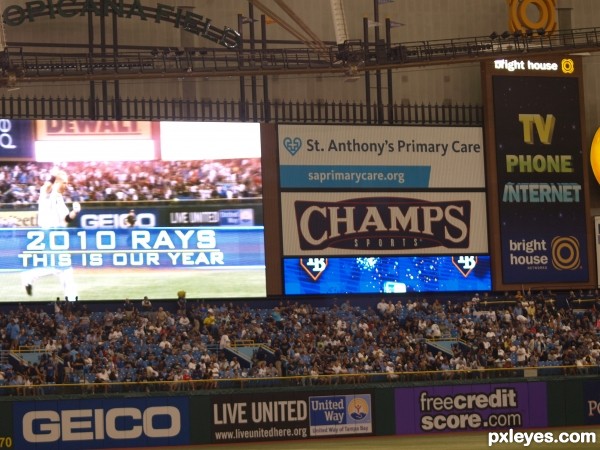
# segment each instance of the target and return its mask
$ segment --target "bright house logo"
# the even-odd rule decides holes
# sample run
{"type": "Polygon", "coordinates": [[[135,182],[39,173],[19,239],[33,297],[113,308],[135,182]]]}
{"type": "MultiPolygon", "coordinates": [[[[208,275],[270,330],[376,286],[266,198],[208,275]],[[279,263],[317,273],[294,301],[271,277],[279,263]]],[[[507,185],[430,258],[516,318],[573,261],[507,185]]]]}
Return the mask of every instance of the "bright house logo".
{"type": "Polygon", "coordinates": [[[516,60],[499,59],[494,61],[494,68],[497,70],[505,70],[509,72],[521,71],[540,72],[538,71],[555,72],[561,71],[565,74],[571,74],[575,72],[575,65],[573,59],[562,59],[560,65],[556,62],[551,61],[547,62],[541,62],[529,60],[522,60],[514,59],[516,60]]]}
{"type": "Polygon", "coordinates": [[[329,396],[311,397],[309,399],[310,436],[326,436],[356,434],[371,434],[373,429],[372,423],[371,402],[371,396],[368,394],[359,394],[357,395],[329,396]]]}
{"type": "Polygon", "coordinates": [[[557,20],[557,0],[508,0],[509,14],[509,29],[513,32],[517,30],[523,31],[530,30],[537,30],[542,29],[550,33],[556,30],[558,25],[557,20]]]}
{"type": "Polygon", "coordinates": [[[570,236],[555,236],[550,243],[544,239],[524,240],[509,240],[509,249],[510,265],[516,267],[521,266],[527,270],[548,270],[550,263],[557,270],[578,270],[581,266],[580,244],[577,238],[570,236]]]}

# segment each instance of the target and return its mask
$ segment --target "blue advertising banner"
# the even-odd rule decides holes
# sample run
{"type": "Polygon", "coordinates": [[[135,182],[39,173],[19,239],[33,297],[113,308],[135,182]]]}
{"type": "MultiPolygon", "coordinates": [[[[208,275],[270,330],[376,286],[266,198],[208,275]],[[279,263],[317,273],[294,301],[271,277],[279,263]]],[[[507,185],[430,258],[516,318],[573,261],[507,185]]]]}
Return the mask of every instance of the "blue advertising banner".
{"type": "Polygon", "coordinates": [[[427,166],[344,166],[323,165],[319,166],[282,166],[280,170],[281,188],[293,188],[297,187],[310,188],[357,188],[361,189],[376,188],[427,188],[429,184],[431,167],[427,166]]]}
{"type": "Polygon", "coordinates": [[[586,229],[588,217],[584,195],[584,162],[580,116],[579,79],[566,77],[525,77],[493,76],[493,83],[496,154],[502,270],[502,281],[507,284],[563,282],[586,282],[589,278],[589,260],[586,229]]]}
{"type": "Polygon", "coordinates": [[[184,228],[170,227],[165,228],[113,229],[81,229],[77,228],[55,229],[26,229],[22,228],[0,229],[0,271],[9,270],[23,270],[39,268],[92,267],[135,267],[152,268],[195,267],[264,266],[264,258],[263,227],[246,227],[184,228]]]}
{"type": "Polygon", "coordinates": [[[343,395],[310,397],[310,436],[332,436],[369,433],[373,433],[371,397],[369,394],[359,394],[355,395],[343,395]]]}
{"type": "Polygon", "coordinates": [[[380,293],[426,292],[491,291],[490,256],[462,255],[460,256],[429,256],[407,257],[384,256],[380,257],[332,257],[284,258],[285,295],[380,293]]]}
{"type": "Polygon", "coordinates": [[[585,424],[593,425],[596,424],[600,424],[600,383],[597,381],[587,381],[583,383],[584,406],[585,410],[584,415],[585,424]]]}
{"type": "Polygon", "coordinates": [[[20,120],[0,119],[0,160],[33,160],[35,156],[34,151],[32,126],[32,122],[27,120],[20,120]]]}
{"type": "Polygon", "coordinates": [[[39,450],[79,450],[83,448],[97,448],[175,446],[190,444],[189,429],[189,412],[188,399],[183,397],[155,398],[147,398],[62,400],[58,401],[35,401],[17,402],[13,404],[14,427],[14,448],[20,449],[35,448],[39,450]]]}
{"type": "Polygon", "coordinates": [[[246,208],[244,209],[232,209],[222,210],[218,211],[219,216],[220,220],[220,225],[229,226],[251,226],[255,225],[254,220],[254,213],[253,209],[246,208]]]}
{"type": "Polygon", "coordinates": [[[105,228],[93,221],[87,221],[83,224],[96,228],[63,228],[59,229],[17,228],[0,229],[0,294],[5,301],[44,300],[59,298],[70,300],[100,300],[143,297],[150,294],[155,298],[170,298],[181,290],[186,291],[189,298],[265,296],[265,256],[263,227],[220,226],[214,227],[193,227],[105,228]]]}

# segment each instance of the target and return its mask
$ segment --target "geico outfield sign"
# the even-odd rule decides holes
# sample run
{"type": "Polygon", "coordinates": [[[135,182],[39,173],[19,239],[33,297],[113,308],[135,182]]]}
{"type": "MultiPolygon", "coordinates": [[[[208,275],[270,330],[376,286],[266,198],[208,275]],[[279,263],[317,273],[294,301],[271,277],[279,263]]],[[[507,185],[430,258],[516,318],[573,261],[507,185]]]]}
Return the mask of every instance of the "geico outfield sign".
{"type": "Polygon", "coordinates": [[[152,7],[142,5],[140,0],[134,0],[127,3],[123,0],[106,0],[102,1],[86,0],[82,1],[70,0],[34,0],[26,2],[22,5],[16,4],[10,5],[4,8],[2,14],[3,21],[6,26],[18,26],[26,22],[35,22],[38,18],[47,17],[51,19],[80,17],[92,14],[96,16],[106,16],[113,14],[122,18],[131,18],[136,17],[143,21],[152,20],[156,23],[166,22],[173,24],[175,28],[179,28],[207,39],[228,48],[237,48],[241,41],[241,36],[238,31],[226,26],[221,29],[214,26],[211,19],[186,9],[159,3],[152,7]]]}

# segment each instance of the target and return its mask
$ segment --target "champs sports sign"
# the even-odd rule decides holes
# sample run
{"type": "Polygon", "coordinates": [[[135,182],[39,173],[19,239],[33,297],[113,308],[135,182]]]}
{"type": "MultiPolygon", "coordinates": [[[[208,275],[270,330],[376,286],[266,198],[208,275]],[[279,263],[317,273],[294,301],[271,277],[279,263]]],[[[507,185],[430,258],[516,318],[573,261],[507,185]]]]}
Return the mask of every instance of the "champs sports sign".
{"type": "Polygon", "coordinates": [[[371,193],[313,193],[309,196],[301,193],[282,193],[283,203],[289,205],[285,210],[293,210],[295,214],[283,214],[282,219],[285,236],[284,249],[285,255],[314,255],[361,254],[369,253],[382,254],[405,252],[455,253],[458,249],[462,252],[485,253],[487,249],[486,237],[485,202],[483,193],[407,193],[401,196],[391,193],[378,195],[371,193]]]}
{"type": "Polygon", "coordinates": [[[127,3],[123,0],[106,0],[102,1],[86,0],[82,1],[64,0],[34,0],[26,2],[22,5],[14,4],[5,7],[2,13],[3,23],[7,26],[18,26],[26,22],[36,22],[39,18],[46,17],[50,19],[78,17],[92,15],[99,17],[104,16],[114,15],[120,18],[131,18],[136,17],[143,21],[151,20],[157,23],[171,23],[174,27],[194,34],[228,48],[237,48],[242,40],[239,32],[227,26],[219,28],[214,25],[211,19],[188,10],[160,3],[156,3],[153,7],[142,5],[141,0],[134,0],[127,3]]]}
{"type": "Polygon", "coordinates": [[[301,248],[305,249],[330,247],[335,248],[370,247],[369,239],[378,240],[378,246],[382,249],[392,249],[398,246],[405,247],[424,247],[441,246],[463,248],[468,245],[468,231],[471,213],[470,203],[466,201],[446,202],[419,202],[409,198],[393,198],[382,197],[378,198],[349,199],[338,203],[299,201],[295,203],[296,216],[300,229],[301,248]]]}

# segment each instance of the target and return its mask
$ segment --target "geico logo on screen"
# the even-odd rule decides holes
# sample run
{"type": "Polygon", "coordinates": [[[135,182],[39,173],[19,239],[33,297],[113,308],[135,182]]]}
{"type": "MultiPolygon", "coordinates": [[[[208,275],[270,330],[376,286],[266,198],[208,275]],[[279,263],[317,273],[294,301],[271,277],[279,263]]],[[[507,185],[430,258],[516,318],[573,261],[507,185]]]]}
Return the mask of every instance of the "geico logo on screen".
{"type": "Polygon", "coordinates": [[[28,442],[37,443],[47,443],[61,441],[83,441],[113,439],[136,439],[141,437],[156,438],[175,437],[181,432],[181,415],[179,410],[172,406],[157,406],[141,410],[137,408],[90,409],[53,411],[29,411],[23,417],[22,422],[24,439],[28,442]],[[158,417],[163,417],[161,421],[154,420],[158,417]],[[165,427],[158,427],[161,422],[165,427]],[[168,423],[163,419],[168,417],[168,423]]]}
{"type": "MultiPolygon", "coordinates": [[[[128,216],[127,212],[122,214],[83,214],[80,219],[81,227],[90,229],[105,228],[128,228],[129,226],[126,220],[128,216]]],[[[147,227],[155,227],[157,222],[155,215],[152,213],[140,213],[136,215],[136,226],[147,227]]]]}

